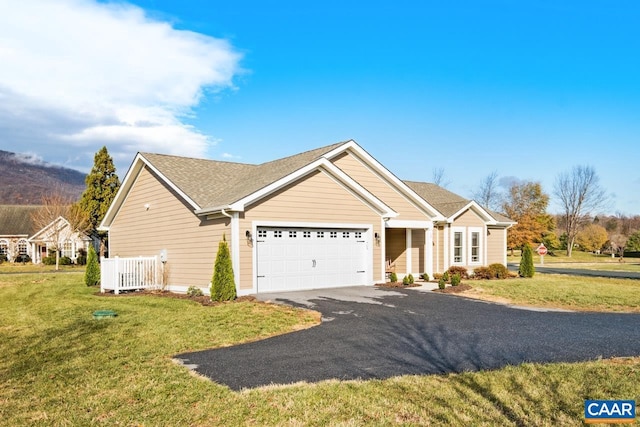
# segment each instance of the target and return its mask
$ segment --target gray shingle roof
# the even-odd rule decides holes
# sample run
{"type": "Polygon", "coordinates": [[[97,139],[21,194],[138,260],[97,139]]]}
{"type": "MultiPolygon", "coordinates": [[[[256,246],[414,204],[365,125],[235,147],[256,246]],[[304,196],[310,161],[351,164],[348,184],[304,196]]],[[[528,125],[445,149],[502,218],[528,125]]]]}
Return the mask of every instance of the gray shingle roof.
{"type": "Polygon", "coordinates": [[[341,142],[280,159],[258,165],[189,158],[158,154],[146,153],[140,153],[145,158],[168,179],[203,209],[225,206],[237,201],[253,193],[311,163],[345,142],[341,142]]]}
{"type": "Polygon", "coordinates": [[[446,217],[453,215],[469,203],[470,201],[435,184],[422,182],[408,181],[403,182],[424,199],[446,217]]]}
{"type": "Polygon", "coordinates": [[[39,206],[5,205],[0,205],[0,236],[18,236],[22,235],[31,236],[36,231],[31,218],[31,214],[41,207],[39,206]]]}
{"type": "MultiPolygon", "coordinates": [[[[202,209],[218,208],[229,205],[302,168],[320,158],[325,154],[346,143],[341,142],[291,156],[257,165],[173,156],[149,153],[140,153],[147,161],[198,205],[202,209]]],[[[403,182],[447,218],[451,216],[467,205],[470,201],[435,184],[422,182],[405,181],[403,182]]],[[[489,212],[497,221],[510,222],[508,218],[493,212],[489,212]]]]}

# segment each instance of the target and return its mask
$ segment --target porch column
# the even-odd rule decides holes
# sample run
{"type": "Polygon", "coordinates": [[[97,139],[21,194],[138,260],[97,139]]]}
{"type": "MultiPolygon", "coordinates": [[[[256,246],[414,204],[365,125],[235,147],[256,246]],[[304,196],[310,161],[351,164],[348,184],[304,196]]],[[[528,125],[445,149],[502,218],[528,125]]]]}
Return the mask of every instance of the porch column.
{"type": "Polygon", "coordinates": [[[425,264],[424,268],[426,272],[432,280],[433,276],[433,227],[425,230],[425,247],[424,251],[425,255],[425,264]]]}
{"type": "Polygon", "coordinates": [[[406,274],[412,274],[412,229],[408,228],[406,228],[406,252],[405,250],[406,256],[406,274]]]}

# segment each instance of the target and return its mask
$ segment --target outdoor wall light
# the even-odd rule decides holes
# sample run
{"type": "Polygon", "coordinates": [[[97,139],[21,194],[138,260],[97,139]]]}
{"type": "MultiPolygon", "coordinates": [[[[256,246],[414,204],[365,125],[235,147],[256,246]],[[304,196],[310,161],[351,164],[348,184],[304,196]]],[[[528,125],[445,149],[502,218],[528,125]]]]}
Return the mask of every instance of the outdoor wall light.
{"type": "Polygon", "coordinates": [[[374,233],[374,237],[375,239],[377,244],[379,245],[380,243],[380,236],[378,232],[376,232],[374,233]]]}
{"type": "Polygon", "coordinates": [[[245,235],[248,242],[252,242],[252,234],[250,230],[246,230],[245,235]]]}
{"type": "Polygon", "coordinates": [[[150,205],[151,204],[148,203],[144,204],[145,211],[146,210],[148,211],[150,207],[150,205]]]}

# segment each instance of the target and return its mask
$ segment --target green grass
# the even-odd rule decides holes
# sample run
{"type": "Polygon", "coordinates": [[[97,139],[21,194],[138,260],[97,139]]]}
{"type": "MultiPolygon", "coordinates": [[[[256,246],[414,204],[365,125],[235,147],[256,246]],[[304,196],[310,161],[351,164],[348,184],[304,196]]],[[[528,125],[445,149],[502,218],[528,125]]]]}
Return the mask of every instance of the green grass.
{"type": "MultiPolygon", "coordinates": [[[[2,262],[0,265],[0,275],[4,273],[47,273],[56,272],[55,265],[51,266],[42,264],[24,263],[2,262]]],[[[59,265],[59,272],[84,272],[86,266],[66,265],[59,265]]]]}
{"type": "Polygon", "coordinates": [[[528,305],[586,311],[640,312],[640,280],[599,278],[546,274],[537,273],[533,278],[519,278],[503,280],[476,280],[467,281],[474,289],[471,293],[486,299],[505,299],[514,304],[528,305]]]}
{"type": "Polygon", "coordinates": [[[253,340],[315,324],[317,316],[313,313],[286,307],[249,302],[224,304],[213,307],[203,307],[189,301],[147,296],[102,297],[94,295],[96,289],[83,286],[81,274],[26,274],[0,276],[0,426],[40,425],[47,426],[106,425],[178,426],[187,425],[391,425],[582,425],[584,399],[626,398],[640,400],[640,358],[570,364],[527,364],[495,371],[434,376],[407,376],[375,381],[326,381],[321,383],[259,388],[238,393],[194,375],[170,359],[177,353],[253,340]],[[113,309],[120,315],[114,319],[92,320],[91,312],[99,309],[113,309]]]}
{"type": "MultiPolygon", "coordinates": [[[[621,263],[619,258],[613,258],[609,255],[602,254],[600,255],[579,251],[573,251],[571,257],[567,257],[565,251],[554,251],[554,253],[544,256],[544,266],[548,266],[566,268],[617,271],[623,271],[640,272],[640,259],[634,258],[626,258],[621,263]]],[[[521,259],[519,251],[514,251],[514,255],[507,254],[507,263],[519,263],[521,259]]],[[[534,262],[536,266],[540,265],[540,256],[534,253],[534,262]]]]}

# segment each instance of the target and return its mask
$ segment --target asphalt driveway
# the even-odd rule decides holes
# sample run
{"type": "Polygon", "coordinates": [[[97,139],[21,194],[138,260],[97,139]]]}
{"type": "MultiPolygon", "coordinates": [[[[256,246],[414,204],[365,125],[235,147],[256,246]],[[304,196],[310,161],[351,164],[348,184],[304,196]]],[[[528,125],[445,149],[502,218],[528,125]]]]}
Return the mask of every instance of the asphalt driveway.
{"type": "Polygon", "coordinates": [[[434,374],[499,368],[506,365],[527,362],[572,362],[619,356],[640,356],[640,314],[615,314],[535,311],[412,289],[383,289],[372,287],[347,288],[265,295],[260,298],[316,309],[322,313],[323,321],[321,325],[305,330],[242,345],[178,355],[178,359],[199,373],[235,390],[273,384],[288,384],[301,381],[314,382],[331,379],[369,379],[411,374],[434,374]]]}

